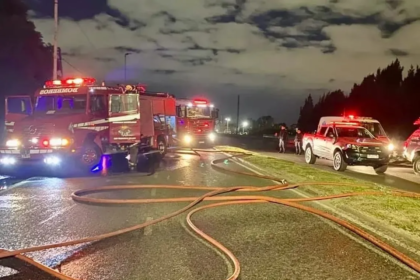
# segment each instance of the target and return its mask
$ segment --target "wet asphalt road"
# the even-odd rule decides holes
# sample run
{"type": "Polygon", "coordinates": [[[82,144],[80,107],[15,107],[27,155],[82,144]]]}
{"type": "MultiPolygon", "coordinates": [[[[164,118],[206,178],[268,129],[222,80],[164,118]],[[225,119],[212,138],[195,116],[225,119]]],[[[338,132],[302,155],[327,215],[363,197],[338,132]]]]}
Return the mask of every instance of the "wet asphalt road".
{"type": "MultiPolygon", "coordinates": [[[[263,204],[228,206],[202,211],[193,217],[199,227],[232,250],[242,264],[242,280],[285,279],[397,279],[420,279],[420,276],[346,231],[310,214],[282,206],[263,204]]],[[[79,188],[92,188],[105,185],[136,184],[156,184],[228,186],[244,185],[263,186],[273,183],[259,179],[222,173],[211,169],[210,160],[221,155],[205,154],[202,160],[194,156],[184,156],[166,161],[158,172],[151,176],[143,176],[135,173],[98,177],[58,179],[54,178],[41,178],[25,182],[0,194],[0,248],[13,249],[76,239],[115,230],[157,218],[180,208],[187,203],[157,204],[126,206],[99,206],[73,203],[69,195],[79,188]]],[[[29,254],[33,258],[77,279],[101,280],[132,279],[199,280],[225,279],[232,267],[219,253],[186,231],[185,214],[144,230],[91,244],[57,249],[29,254]]],[[[0,279],[9,280],[31,279],[42,280],[55,279],[44,275],[34,268],[23,265],[15,259],[0,260],[0,279]]],[[[100,196],[118,198],[191,196],[203,193],[194,191],[158,190],[104,192],[100,196]]],[[[270,193],[282,197],[294,197],[293,191],[270,193]]],[[[243,170],[233,162],[225,162],[226,167],[243,170]]]]}
{"type": "MultiPolygon", "coordinates": [[[[384,175],[379,175],[375,173],[372,167],[360,166],[348,166],[348,169],[343,173],[346,175],[355,178],[374,182],[380,184],[400,189],[401,190],[420,193],[420,176],[415,175],[411,167],[400,167],[390,166],[384,175]]],[[[305,164],[304,155],[299,156],[292,153],[281,154],[277,152],[264,152],[258,151],[258,153],[264,155],[298,163],[305,164]]],[[[317,159],[316,163],[312,167],[335,172],[332,166],[332,162],[324,159],[317,159]]]]}

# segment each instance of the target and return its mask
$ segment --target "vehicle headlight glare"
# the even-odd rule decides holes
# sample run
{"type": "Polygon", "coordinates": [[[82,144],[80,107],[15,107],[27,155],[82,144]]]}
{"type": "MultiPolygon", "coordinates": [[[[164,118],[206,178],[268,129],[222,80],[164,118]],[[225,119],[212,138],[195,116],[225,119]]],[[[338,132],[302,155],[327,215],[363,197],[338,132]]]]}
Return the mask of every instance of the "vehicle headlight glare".
{"type": "Polygon", "coordinates": [[[192,137],[189,135],[185,135],[184,138],[184,142],[188,144],[192,142],[192,137]]]}
{"type": "Polygon", "coordinates": [[[395,148],[393,144],[391,142],[388,146],[388,150],[391,151],[393,151],[395,148]]]}
{"type": "Polygon", "coordinates": [[[10,139],[12,140],[8,140],[6,143],[6,146],[9,147],[16,147],[20,145],[20,141],[16,139],[10,139]]]}
{"type": "Polygon", "coordinates": [[[216,138],[216,137],[215,133],[210,133],[208,136],[208,137],[210,141],[214,141],[216,138]]]}

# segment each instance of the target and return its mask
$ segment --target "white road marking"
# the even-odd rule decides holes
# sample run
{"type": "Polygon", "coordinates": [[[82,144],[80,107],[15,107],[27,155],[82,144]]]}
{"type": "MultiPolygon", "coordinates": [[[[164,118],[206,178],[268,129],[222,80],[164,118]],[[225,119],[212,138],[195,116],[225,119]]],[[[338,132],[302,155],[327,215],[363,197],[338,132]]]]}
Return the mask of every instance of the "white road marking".
{"type": "Polygon", "coordinates": [[[46,223],[56,217],[63,214],[68,211],[72,209],[72,208],[77,205],[76,204],[69,206],[62,209],[56,212],[48,218],[40,222],[38,225],[41,225],[46,223]]]}
{"type": "MultiPolygon", "coordinates": [[[[144,229],[144,235],[147,236],[152,234],[152,227],[150,226],[146,227],[144,229]]],[[[147,217],[146,220],[146,222],[152,221],[154,219],[151,217],[147,217]]]]}
{"type": "MultiPolygon", "coordinates": [[[[319,216],[314,215],[322,221],[338,231],[366,248],[391,261],[395,264],[417,276],[419,276],[417,272],[400,262],[390,255],[384,252],[369,242],[362,238],[358,238],[342,229],[342,228],[335,223],[319,216]]],[[[420,256],[419,252],[413,248],[408,245],[374,229],[352,218],[340,211],[336,209],[330,207],[318,201],[311,202],[314,203],[330,211],[335,214],[339,217],[346,219],[354,224],[373,232],[379,236],[387,240],[390,240],[394,242],[405,249],[419,256],[420,256]]],[[[257,170],[265,171],[260,168],[242,159],[235,158],[233,161],[240,166],[256,174],[261,175],[266,175],[257,170]],[[242,164],[239,161],[245,162],[247,165],[242,164]]],[[[306,198],[310,197],[295,189],[291,189],[291,191],[302,197],[306,198]]],[[[270,180],[277,184],[281,182],[270,180]]],[[[224,153],[227,156],[231,156],[230,154],[224,153]]]]}

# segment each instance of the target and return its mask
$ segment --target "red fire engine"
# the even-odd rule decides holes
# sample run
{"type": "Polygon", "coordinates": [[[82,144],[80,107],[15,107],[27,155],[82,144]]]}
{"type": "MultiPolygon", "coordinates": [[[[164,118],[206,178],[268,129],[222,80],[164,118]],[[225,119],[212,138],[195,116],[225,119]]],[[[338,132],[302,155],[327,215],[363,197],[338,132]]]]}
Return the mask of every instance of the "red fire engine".
{"type": "Polygon", "coordinates": [[[94,78],[71,78],[62,80],[47,81],[44,88],[36,91],[33,102],[31,96],[12,96],[6,98],[6,118],[7,140],[4,147],[0,148],[0,162],[4,165],[12,165],[25,162],[43,162],[48,165],[57,165],[69,160],[75,160],[77,165],[84,169],[93,168],[99,164],[103,154],[132,152],[146,146],[160,149],[160,153],[165,153],[174,132],[168,124],[167,119],[176,119],[175,99],[167,93],[151,93],[145,92],[144,88],[130,85],[126,86],[112,87],[103,85],[97,85],[94,78]]]}
{"type": "Polygon", "coordinates": [[[218,110],[214,108],[214,105],[209,103],[208,100],[202,99],[195,99],[191,100],[185,99],[177,99],[176,103],[177,107],[177,139],[180,146],[194,146],[198,144],[214,144],[216,140],[215,127],[216,120],[218,117],[218,110]]]}

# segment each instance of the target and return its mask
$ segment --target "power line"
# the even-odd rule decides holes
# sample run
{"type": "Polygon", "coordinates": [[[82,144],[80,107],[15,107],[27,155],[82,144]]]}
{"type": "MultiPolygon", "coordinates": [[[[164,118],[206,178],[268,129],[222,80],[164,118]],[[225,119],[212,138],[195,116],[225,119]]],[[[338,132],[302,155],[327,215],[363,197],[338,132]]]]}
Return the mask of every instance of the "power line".
{"type": "Polygon", "coordinates": [[[62,61],[64,61],[66,63],[72,68],[76,71],[80,73],[80,74],[84,74],[82,72],[75,67],[70,63],[63,58],[62,57],[62,61]]]}
{"type": "Polygon", "coordinates": [[[89,37],[83,29],[79,22],[77,22],[77,26],[78,25],[80,30],[87,40],[91,46],[95,49],[96,49],[96,47],[90,39],[89,37]]]}

